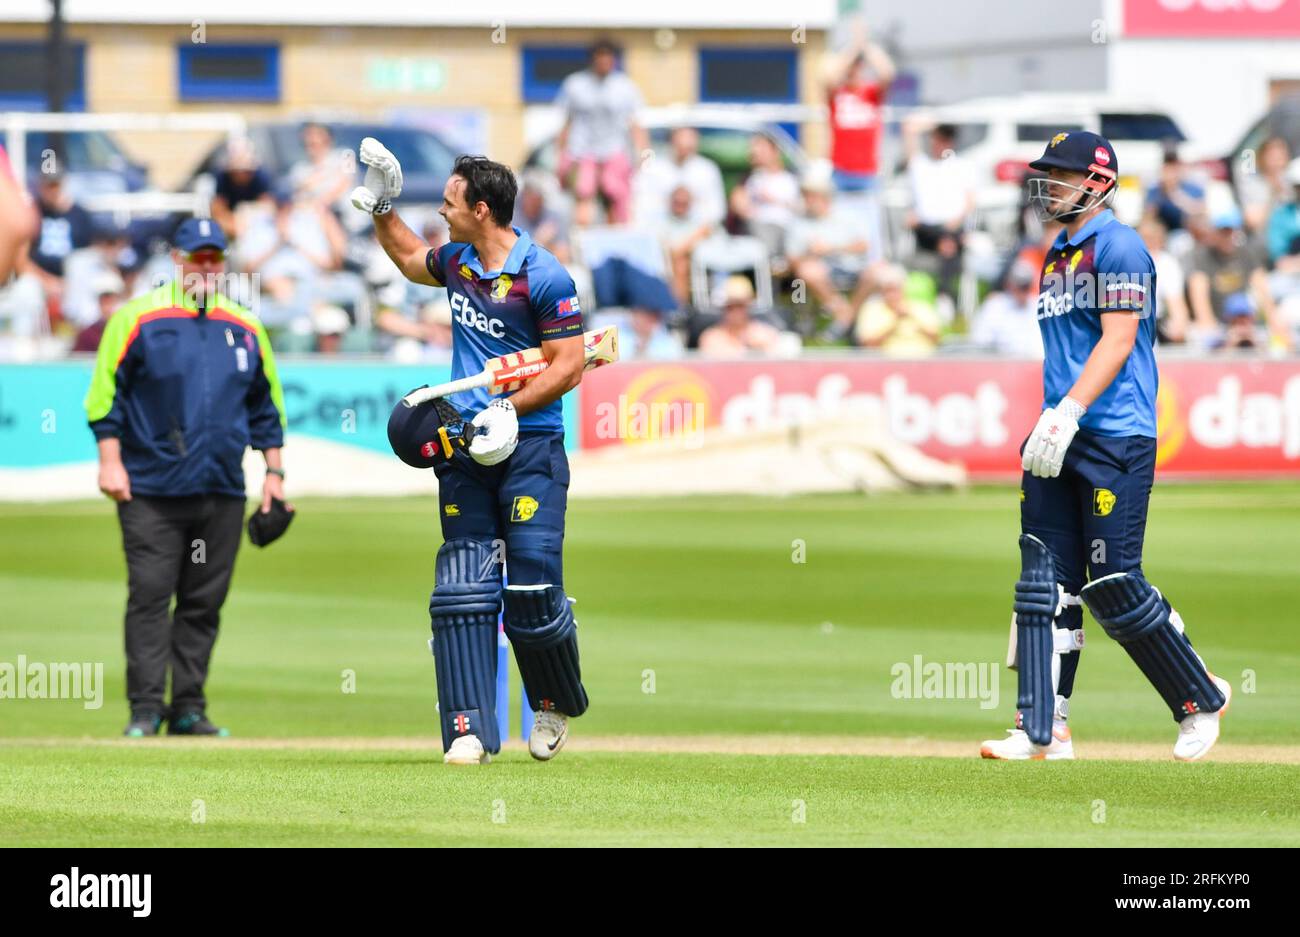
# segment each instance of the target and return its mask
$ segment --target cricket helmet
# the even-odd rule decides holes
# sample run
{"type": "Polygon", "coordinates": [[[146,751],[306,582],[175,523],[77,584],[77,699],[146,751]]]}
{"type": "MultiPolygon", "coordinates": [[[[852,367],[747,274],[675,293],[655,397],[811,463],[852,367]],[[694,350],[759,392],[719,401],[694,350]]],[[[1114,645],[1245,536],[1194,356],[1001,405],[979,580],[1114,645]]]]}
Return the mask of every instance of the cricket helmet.
{"type": "Polygon", "coordinates": [[[430,468],[449,460],[459,451],[467,448],[474,435],[474,428],[446,399],[437,398],[414,406],[409,406],[400,400],[392,410],[387,428],[390,445],[396,455],[405,463],[417,468],[430,468]]]}
{"type": "Polygon", "coordinates": [[[1077,184],[1042,176],[1028,179],[1029,199],[1042,221],[1068,221],[1109,201],[1113,195],[1118,181],[1118,161],[1111,143],[1100,135],[1087,131],[1064,131],[1054,135],[1048,143],[1042,156],[1029,163],[1030,168],[1045,173],[1058,169],[1084,173],[1084,179],[1077,184]]]}

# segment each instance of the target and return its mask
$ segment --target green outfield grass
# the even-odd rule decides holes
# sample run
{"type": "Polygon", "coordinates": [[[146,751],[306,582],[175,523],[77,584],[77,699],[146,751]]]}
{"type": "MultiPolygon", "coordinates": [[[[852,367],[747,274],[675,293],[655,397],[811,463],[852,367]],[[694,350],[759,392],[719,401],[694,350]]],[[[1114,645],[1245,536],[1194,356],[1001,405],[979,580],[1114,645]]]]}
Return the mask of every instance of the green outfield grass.
{"type": "MultiPolygon", "coordinates": [[[[125,723],[121,624],[125,574],[115,517],[108,503],[0,507],[0,586],[5,596],[0,661],[103,661],[106,703],[94,711],[75,701],[0,700],[0,826],[26,842],[501,842],[1031,842],[1032,828],[1005,820],[1029,801],[1061,805],[1063,842],[1085,843],[1298,841],[1296,765],[1077,762],[1067,765],[996,765],[947,759],[568,752],[545,768],[512,751],[478,775],[446,770],[427,752],[141,749],[76,744],[82,738],[113,738],[125,723]],[[191,825],[189,804],[208,790],[209,823],[191,825]],[[791,802],[807,801],[807,824],[791,824],[791,802]],[[1091,821],[1093,800],[1110,803],[1107,823],[1091,821]],[[506,802],[507,823],[490,822],[495,799],[506,802]],[[1046,767],[1061,779],[1045,785],[1035,770],[1046,767]]],[[[1018,559],[1016,487],[1004,485],[955,494],[573,502],[566,548],[566,587],[575,598],[591,711],[573,726],[577,736],[782,734],[917,737],[971,742],[1001,734],[1014,707],[1014,675],[996,666],[998,701],[896,699],[892,668],[915,661],[1001,664],[1018,559]]],[[[242,550],[209,685],[212,716],[239,737],[428,737],[436,733],[427,608],[438,536],[435,504],[424,500],[308,500],[283,543],[242,550]],[[356,693],[344,693],[345,671],[354,675],[356,693]]],[[[1145,572],[1181,610],[1200,653],[1237,688],[1224,743],[1300,746],[1300,644],[1296,631],[1300,483],[1158,487],[1152,505],[1145,572]]],[[[1081,751],[1088,741],[1172,744],[1176,729],[1158,698],[1123,653],[1090,621],[1070,719],[1081,751]]]]}
{"type": "Polygon", "coordinates": [[[1067,766],[925,758],[583,754],[538,766],[524,752],[509,752],[486,768],[446,768],[437,753],[187,749],[182,757],[160,748],[13,748],[0,742],[8,777],[0,817],[8,845],[532,845],[821,845],[1294,846],[1300,813],[1293,798],[1300,772],[1297,766],[1162,763],[1076,762],[1067,766]]]}

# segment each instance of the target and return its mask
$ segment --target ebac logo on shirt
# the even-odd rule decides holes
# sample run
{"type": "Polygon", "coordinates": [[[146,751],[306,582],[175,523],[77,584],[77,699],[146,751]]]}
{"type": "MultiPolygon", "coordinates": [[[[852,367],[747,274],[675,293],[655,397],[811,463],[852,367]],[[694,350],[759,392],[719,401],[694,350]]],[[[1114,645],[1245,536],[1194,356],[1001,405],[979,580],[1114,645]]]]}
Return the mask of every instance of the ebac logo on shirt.
{"type": "Polygon", "coordinates": [[[460,293],[451,293],[450,298],[450,303],[455,321],[463,325],[496,338],[505,337],[505,324],[501,319],[490,318],[475,308],[466,296],[460,293]]]}

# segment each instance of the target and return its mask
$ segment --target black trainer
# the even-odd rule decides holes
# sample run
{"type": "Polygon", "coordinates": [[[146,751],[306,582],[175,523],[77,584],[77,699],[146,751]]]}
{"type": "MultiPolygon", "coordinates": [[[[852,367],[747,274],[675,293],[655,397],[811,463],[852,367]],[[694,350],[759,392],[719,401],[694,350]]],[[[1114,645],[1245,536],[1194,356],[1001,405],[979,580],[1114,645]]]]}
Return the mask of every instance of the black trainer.
{"type": "Polygon", "coordinates": [[[229,733],[227,729],[215,725],[209,721],[204,713],[199,711],[186,711],[171,717],[168,722],[168,735],[185,735],[227,737],[229,733]]]}
{"type": "Polygon", "coordinates": [[[128,737],[138,738],[158,735],[162,720],[161,714],[155,711],[143,710],[133,710],[128,725],[125,729],[123,734],[128,737]]]}

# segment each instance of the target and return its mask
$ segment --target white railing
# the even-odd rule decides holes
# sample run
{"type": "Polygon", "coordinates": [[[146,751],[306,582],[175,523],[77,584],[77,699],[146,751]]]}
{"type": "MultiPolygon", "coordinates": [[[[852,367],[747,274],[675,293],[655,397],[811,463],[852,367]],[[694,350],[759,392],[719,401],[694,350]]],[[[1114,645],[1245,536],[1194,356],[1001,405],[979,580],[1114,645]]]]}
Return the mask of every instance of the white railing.
{"type": "Polygon", "coordinates": [[[167,132],[216,131],[231,136],[241,136],[247,133],[247,122],[243,115],[231,112],[204,113],[200,114],[101,113],[0,112],[0,130],[3,134],[4,145],[21,184],[26,183],[27,134],[31,132],[167,132]]]}

